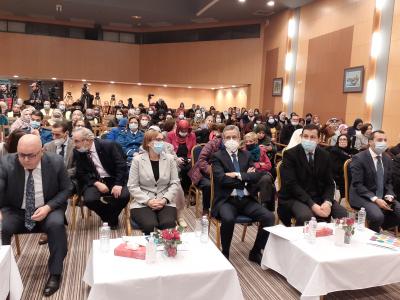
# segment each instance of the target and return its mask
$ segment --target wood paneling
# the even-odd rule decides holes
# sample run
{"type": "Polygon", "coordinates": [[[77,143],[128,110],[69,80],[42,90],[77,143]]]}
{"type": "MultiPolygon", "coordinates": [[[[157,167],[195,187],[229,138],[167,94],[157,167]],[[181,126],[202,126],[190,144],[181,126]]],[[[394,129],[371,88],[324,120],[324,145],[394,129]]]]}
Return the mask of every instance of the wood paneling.
{"type": "Polygon", "coordinates": [[[342,92],[343,73],[343,69],[350,66],[353,34],[353,27],[350,27],[340,30],[314,38],[309,41],[308,52],[308,59],[305,88],[304,113],[311,112],[320,116],[321,120],[326,120],[332,117],[345,118],[346,110],[347,95],[342,92]]]}
{"type": "Polygon", "coordinates": [[[279,48],[275,48],[267,51],[266,54],[265,75],[264,76],[264,95],[263,99],[262,107],[264,111],[266,110],[273,111],[274,107],[275,97],[272,96],[272,82],[273,78],[277,77],[278,60],[279,52],[279,48]]]}

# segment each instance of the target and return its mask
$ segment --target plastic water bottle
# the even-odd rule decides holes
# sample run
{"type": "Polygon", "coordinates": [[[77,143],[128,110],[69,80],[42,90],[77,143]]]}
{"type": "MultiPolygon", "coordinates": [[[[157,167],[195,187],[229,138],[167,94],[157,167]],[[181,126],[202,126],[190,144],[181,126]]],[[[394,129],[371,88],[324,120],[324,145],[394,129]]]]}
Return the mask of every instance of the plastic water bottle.
{"type": "Polygon", "coordinates": [[[309,223],[309,241],[312,245],[313,244],[316,242],[317,222],[317,221],[315,217],[312,217],[309,223]]]}
{"type": "Polygon", "coordinates": [[[202,227],[201,228],[201,232],[200,241],[207,244],[209,237],[208,233],[209,221],[207,216],[203,216],[201,222],[202,227]]]}
{"type": "Polygon", "coordinates": [[[100,248],[101,252],[105,253],[109,251],[110,247],[110,238],[111,232],[110,227],[109,227],[107,222],[105,222],[100,229],[100,248]]]}
{"type": "Polygon", "coordinates": [[[153,234],[152,232],[148,242],[146,246],[146,258],[145,256],[146,263],[150,264],[155,263],[156,260],[157,246],[156,246],[153,234]]]}
{"type": "Polygon", "coordinates": [[[358,213],[357,224],[357,228],[358,230],[363,231],[365,229],[366,213],[364,206],[363,208],[362,206],[358,213]]]}
{"type": "Polygon", "coordinates": [[[202,230],[202,220],[203,222],[202,218],[196,218],[195,223],[195,236],[199,238],[201,236],[202,230]]]}

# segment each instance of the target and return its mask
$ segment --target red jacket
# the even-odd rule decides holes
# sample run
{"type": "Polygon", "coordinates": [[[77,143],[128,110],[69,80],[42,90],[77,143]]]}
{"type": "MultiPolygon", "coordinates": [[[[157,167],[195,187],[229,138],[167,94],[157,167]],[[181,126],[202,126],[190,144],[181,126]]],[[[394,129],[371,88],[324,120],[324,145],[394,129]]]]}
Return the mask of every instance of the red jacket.
{"type": "MultiPolygon", "coordinates": [[[[186,145],[188,149],[188,158],[191,158],[191,152],[192,148],[196,145],[196,135],[192,132],[190,132],[186,137],[186,145]]],[[[173,145],[175,153],[176,152],[177,152],[179,144],[177,138],[175,130],[167,133],[167,142],[173,145]]]]}

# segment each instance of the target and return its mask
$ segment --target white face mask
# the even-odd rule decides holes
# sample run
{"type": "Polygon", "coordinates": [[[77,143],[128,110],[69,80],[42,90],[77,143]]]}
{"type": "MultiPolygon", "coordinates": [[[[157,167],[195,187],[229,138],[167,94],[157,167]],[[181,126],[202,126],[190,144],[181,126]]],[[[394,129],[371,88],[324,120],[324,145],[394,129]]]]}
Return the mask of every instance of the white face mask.
{"type": "Polygon", "coordinates": [[[140,122],[142,127],[143,125],[144,127],[148,125],[148,120],[141,120],[140,122]]]}
{"type": "Polygon", "coordinates": [[[136,123],[131,123],[130,122],[129,127],[131,130],[136,130],[138,128],[138,124],[136,123]]]}
{"type": "Polygon", "coordinates": [[[58,147],[62,145],[63,143],[64,145],[65,139],[63,138],[59,138],[61,139],[55,139],[54,142],[55,146],[58,147]]]}
{"type": "Polygon", "coordinates": [[[201,118],[201,114],[196,114],[196,118],[201,118]]]}
{"type": "Polygon", "coordinates": [[[183,137],[186,137],[188,133],[187,132],[183,132],[179,131],[179,135],[183,137]]]}
{"type": "Polygon", "coordinates": [[[216,123],[221,123],[222,119],[221,121],[221,118],[216,118],[216,123]]]}
{"type": "Polygon", "coordinates": [[[236,152],[239,147],[239,142],[236,140],[231,139],[224,141],[224,144],[226,148],[226,150],[230,153],[236,152]]]}
{"type": "Polygon", "coordinates": [[[50,109],[50,105],[44,105],[44,109],[50,109]]]}
{"type": "Polygon", "coordinates": [[[184,119],[184,115],[182,114],[180,114],[179,117],[179,119],[184,119]]]}

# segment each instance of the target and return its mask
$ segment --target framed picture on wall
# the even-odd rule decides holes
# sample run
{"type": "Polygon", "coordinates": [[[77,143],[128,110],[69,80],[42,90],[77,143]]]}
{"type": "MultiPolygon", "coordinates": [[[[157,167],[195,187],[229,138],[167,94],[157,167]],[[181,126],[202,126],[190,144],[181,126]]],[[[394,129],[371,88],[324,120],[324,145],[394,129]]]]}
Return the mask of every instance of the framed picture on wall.
{"type": "Polygon", "coordinates": [[[360,93],[363,91],[364,79],[364,66],[359,66],[355,67],[347,68],[344,70],[343,87],[343,92],[346,93],[360,93]]]}
{"type": "Polygon", "coordinates": [[[282,96],[283,84],[283,78],[273,78],[272,87],[272,96],[282,96]]]}

